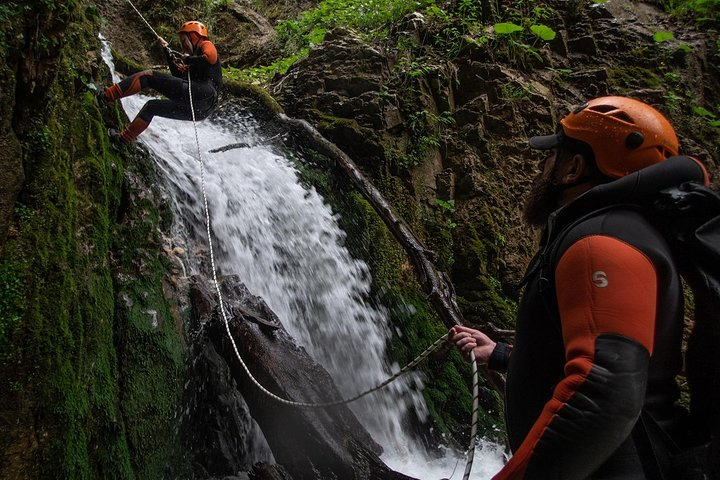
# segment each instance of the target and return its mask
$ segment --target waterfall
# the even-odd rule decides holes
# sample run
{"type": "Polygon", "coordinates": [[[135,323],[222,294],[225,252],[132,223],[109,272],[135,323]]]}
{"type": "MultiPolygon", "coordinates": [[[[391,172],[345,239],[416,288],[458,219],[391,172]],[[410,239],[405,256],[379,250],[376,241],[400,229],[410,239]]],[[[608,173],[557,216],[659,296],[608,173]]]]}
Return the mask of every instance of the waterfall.
{"type": "MultiPolygon", "coordinates": [[[[197,123],[201,154],[205,165],[206,189],[211,217],[218,274],[237,274],[253,294],[261,296],[302,346],[329,371],[344,396],[351,396],[383,381],[400,367],[386,362],[386,344],[391,333],[387,311],[369,299],[371,279],[367,264],[351,256],[344,245],[345,233],[339,228],[337,216],[314,189],[302,185],[290,160],[263,145],[251,117],[235,115],[218,122],[208,120],[197,123]],[[212,149],[241,142],[249,146],[220,153],[210,153],[212,149]]],[[[383,390],[351,405],[358,418],[385,451],[382,458],[391,468],[422,479],[448,478],[457,464],[455,478],[461,478],[464,465],[460,453],[448,449],[444,458],[431,458],[400,422],[411,408],[422,418],[428,413],[421,394],[422,380],[416,373],[408,373],[383,390]]],[[[139,139],[152,154],[171,194],[176,223],[173,234],[177,239],[188,238],[185,267],[188,274],[208,271],[195,259],[207,257],[201,250],[207,246],[195,133],[192,122],[156,118],[139,139]]],[[[501,447],[484,441],[477,450],[473,479],[488,478],[502,466],[501,447]]],[[[121,101],[131,119],[150,97],[136,95],[121,101]]],[[[113,71],[108,45],[104,45],[104,57],[113,71]]]]}

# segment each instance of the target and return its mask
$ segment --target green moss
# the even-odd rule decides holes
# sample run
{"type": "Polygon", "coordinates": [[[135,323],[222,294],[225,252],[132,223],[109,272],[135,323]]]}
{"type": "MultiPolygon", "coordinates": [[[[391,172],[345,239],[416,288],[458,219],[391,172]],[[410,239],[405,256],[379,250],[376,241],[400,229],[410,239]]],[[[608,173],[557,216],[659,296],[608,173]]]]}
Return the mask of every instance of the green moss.
{"type": "MultiPolygon", "coordinates": [[[[449,433],[459,439],[468,437],[472,404],[472,396],[471,391],[472,379],[470,367],[454,348],[444,354],[432,356],[418,367],[425,377],[424,397],[434,424],[439,428],[441,434],[449,433]]],[[[394,324],[402,335],[393,339],[390,351],[391,359],[403,365],[410,361],[441,336],[447,333],[447,329],[438,319],[420,293],[407,288],[402,293],[399,289],[388,288],[382,296],[383,303],[388,307],[394,324]]],[[[492,432],[499,421],[497,414],[500,399],[481,375],[480,379],[481,389],[480,399],[479,426],[481,432],[492,432]]]]}
{"type": "Polygon", "coordinates": [[[613,68],[607,70],[608,78],[608,86],[618,88],[620,92],[627,92],[641,88],[657,88],[664,87],[664,82],[657,72],[650,69],[638,66],[628,66],[623,68],[613,68]]]}
{"type": "MultiPolygon", "coordinates": [[[[19,126],[27,182],[16,207],[10,236],[0,255],[0,415],[16,419],[17,429],[2,436],[2,447],[21,445],[23,435],[34,435],[38,445],[26,456],[34,462],[23,467],[37,470],[37,477],[85,479],[100,478],[177,478],[184,467],[175,428],[182,386],[183,356],[182,332],[172,320],[151,331],[140,327],[142,312],[154,308],[160,318],[172,318],[161,287],[167,266],[155,253],[146,253],[147,261],[134,291],[128,295],[145,310],[125,312],[116,307],[117,288],[112,275],[136,271],[141,245],[155,252],[158,244],[157,216],[131,206],[121,193],[128,190],[124,159],[109,151],[105,125],[90,93],[77,92],[91,76],[85,52],[97,49],[93,25],[83,21],[84,2],[73,2],[62,7],[75,10],[62,37],[68,44],[59,44],[56,74],[41,94],[46,96],[27,107],[19,126]],[[112,228],[122,212],[123,229],[112,228]]],[[[147,158],[134,161],[149,163],[147,158]]]]}
{"type": "Polygon", "coordinates": [[[111,49],[111,51],[116,70],[126,75],[131,75],[141,71],[146,70],[146,67],[132,60],[125,56],[116,49],[111,49]]]}
{"type": "Polygon", "coordinates": [[[273,114],[284,113],[282,107],[276,102],[274,98],[261,87],[257,85],[250,83],[237,80],[228,79],[223,82],[223,89],[229,93],[237,97],[249,97],[257,101],[267,112],[271,112],[273,114]]]}

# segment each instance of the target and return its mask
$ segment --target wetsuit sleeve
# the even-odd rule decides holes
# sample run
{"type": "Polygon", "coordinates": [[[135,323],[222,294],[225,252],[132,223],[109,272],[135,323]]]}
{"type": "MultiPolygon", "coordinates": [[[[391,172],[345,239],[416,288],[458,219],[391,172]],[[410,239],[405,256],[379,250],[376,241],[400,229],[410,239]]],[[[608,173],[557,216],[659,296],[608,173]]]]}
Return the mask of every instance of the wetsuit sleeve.
{"type": "Polygon", "coordinates": [[[532,478],[587,479],[609,457],[631,432],[643,405],[649,360],[653,345],[657,299],[657,276],[653,264],[643,253],[618,239],[599,235],[582,238],[565,251],[555,269],[555,283],[566,357],[564,375],[530,431],[512,458],[495,478],[500,479],[532,478]]]}
{"type": "Polygon", "coordinates": [[[218,54],[214,45],[211,42],[207,41],[200,45],[199,51],[197,55],[192,55],[185,58],[184,61],[187,65],[194,66],[206,66],[208,67],[215,64],[218,60],[218,54]]]}

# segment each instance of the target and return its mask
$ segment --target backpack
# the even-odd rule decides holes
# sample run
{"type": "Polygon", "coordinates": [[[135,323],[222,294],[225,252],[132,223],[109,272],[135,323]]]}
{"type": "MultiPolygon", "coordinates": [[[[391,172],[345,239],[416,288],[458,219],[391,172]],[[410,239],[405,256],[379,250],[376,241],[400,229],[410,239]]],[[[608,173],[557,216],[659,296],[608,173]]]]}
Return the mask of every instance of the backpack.
{"type": "Polygon", "coordinates": [[[594,188],[589,200],[575,201],[551,215],[538,261],[542,294],[547,308],[557,315],[554,285],[554,270],[560,255],[559,249],[565,236],[581,222],[611,210],[620,208],[637,210],[650,220],[666,239],[672,248],[674,262],[694,294],[694,322],[685,353],[685,368],[690,394],[690,420],[701,441],[697,447],[682,449],[655,423],[649,413],[643,411],[632,433],[648,478],[671,479],[720,479],[720,194],[706,186],[709,182],[707,172],[699,162],[691,157],[677,156],[614,181],[594,188]]]}

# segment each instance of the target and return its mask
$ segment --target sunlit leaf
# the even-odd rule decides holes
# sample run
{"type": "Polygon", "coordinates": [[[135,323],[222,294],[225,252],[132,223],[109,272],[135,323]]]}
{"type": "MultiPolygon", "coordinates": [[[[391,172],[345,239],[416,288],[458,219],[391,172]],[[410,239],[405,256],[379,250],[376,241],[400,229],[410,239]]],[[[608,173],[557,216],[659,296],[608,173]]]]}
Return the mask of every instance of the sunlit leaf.
{"type": "Polygon", "coordinates": [[[508,22],[506,23],[497,23],[493,26],[495,33],[502,35],[508,35],[518,31],[524,30],[522,27],[513,23],[508,22]]]}
{"type": "Polygon", "coordinates": [[[531,30],[536,36],[545,41],[551,41],[556,37],[556,33],[553,29],[549,27],[544,25],[539,24],[537,25],[532,25],[530,28],[531,30]]]}

